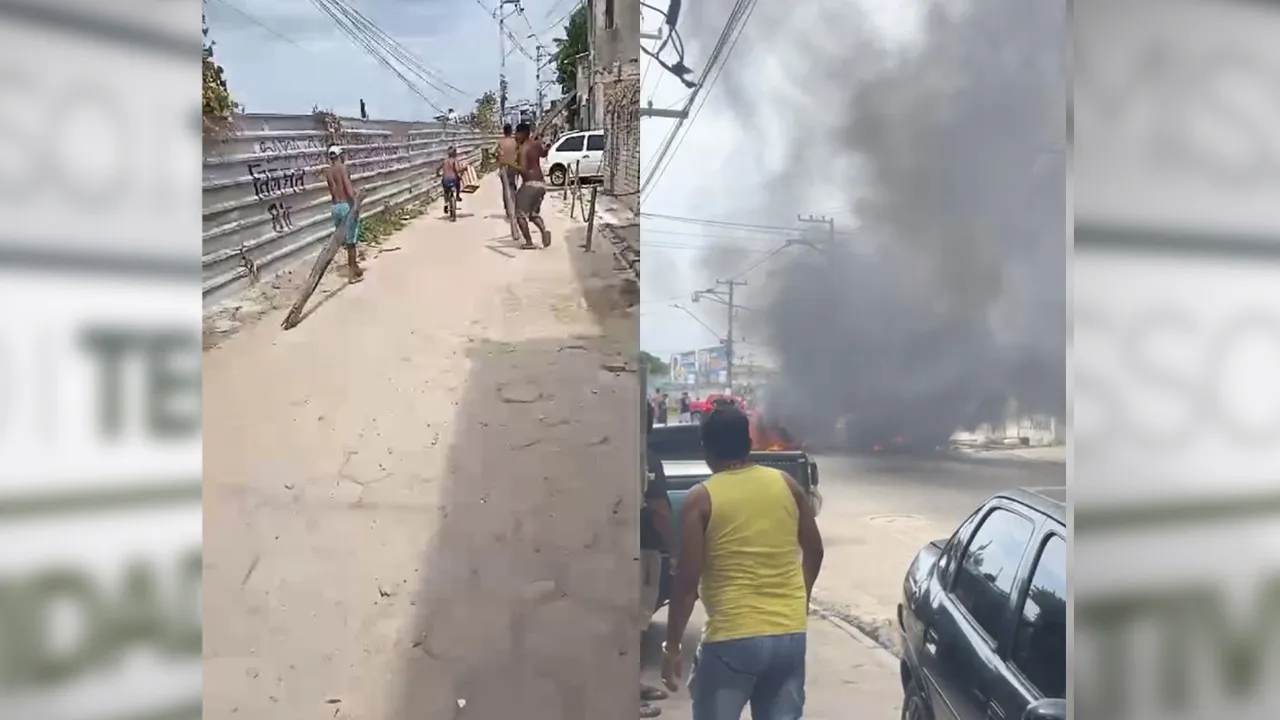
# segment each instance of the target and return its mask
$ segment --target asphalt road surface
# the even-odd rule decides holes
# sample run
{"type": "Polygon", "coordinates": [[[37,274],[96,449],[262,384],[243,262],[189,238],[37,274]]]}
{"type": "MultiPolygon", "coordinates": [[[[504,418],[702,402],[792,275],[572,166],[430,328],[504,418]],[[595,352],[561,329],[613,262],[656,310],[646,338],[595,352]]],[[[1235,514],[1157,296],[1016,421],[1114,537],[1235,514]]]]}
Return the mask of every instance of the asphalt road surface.
{"type": "Polygon", "coordinates": [[[865,631],[883,645],[892,648],[895,642],[892,624],[905,570],[918,550],[931,540],[948,537],[957,525],[993,493],[1016,487],[1057,487],[1065,484],[1065,464],[990,454],[976,456],[957,454],[923,458],[890,455],[862,457],[818,456],[822,505],[818,519],[827,550],[823,570],[814,593],[820,606],[865,631]]]}

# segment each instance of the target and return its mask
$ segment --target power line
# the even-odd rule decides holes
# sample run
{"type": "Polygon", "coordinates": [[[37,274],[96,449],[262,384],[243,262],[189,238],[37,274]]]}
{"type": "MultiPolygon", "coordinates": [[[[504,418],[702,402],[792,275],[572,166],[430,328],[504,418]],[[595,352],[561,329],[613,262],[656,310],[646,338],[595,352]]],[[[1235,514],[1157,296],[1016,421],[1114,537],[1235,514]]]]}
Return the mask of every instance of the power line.
{"type": "Polygon", "coordinates": [[[305,49],[295,41],[275,30],[254,16],[236,6],[228,0],[218,0],[222,5],[266,31],[284,41],[301,49],[305,49]]]}
{"type": "Polygon", "coordinates": [[[381,50],[368,31],[358,28],[343,11],[345,4],[342,0],[311,0],[312,4],[328,16],[344,34],[378,63],[393,73],[413,92],[438,112],[444,112],[442,108],[434,101],[412,80],[408,77],[385,56],[385,50],[381,50]]]}
{"type": "Polygon", "coordinates": [[[378,44],[386,49],[390,54],[412,70],[420,71],[419,76],[426,80],[428,76],[456,93],[466,97],[466,92],[445,80],[442,73],[437,69],[425,63],[350,4],[342,3],[342,7],[349,18],[364,31],[368,33],[378,44]]]}
{"type": "Polygon", "coordinates": [[[645,227],[642,231],[642,239],[653,235],[679,237],[697,238],[716,241],[733,241],[737,243],[756,243],[767,242],[772,243],[776,238],[772,236],[767,237],[763,236],[729,235],[678,231],[645,227]]]}
{"type": "MultiPolygon", "coordinates": [[[[705,86],[705,82],[714,69],[727,40],[740,14],[750,0],[737,0],[716,43],[712,49],[706,65],[694,88],[684,109],[662,140],[658,151],[654,158],[642,172],[643,177],[641,193],[645,192],[649,186],[656,170],[662,166],[667,154],[671,150],[677,134],[688,118],[687,110],[705,86]]],[[[656,56],[651,54],[651,58],[656,56]]]]}
{"type": "Polygon", "coordinates": [[[571,8],[562,15],[557,20],[552,22],[540,35],[547,33],[559,28],[576,12],[581,8],[585,6],[585,0],[580,0],[579,2],[575,2],[571,8]]]}
{"type": "Polygon", "coordinates": [[[513,4],[515,3],[501,2],[496,10],[491,9],[485,4],[484,0],[475,0],[492,18],[499,22],[500,30],[519,52],[528,59],[536,63],[536,58],[521,44],[519,40],[498,18],[504,4],[513,4]]]}
{"type": "MultiPolygon", "coordinates": [[[[690,99],[691,104],[695,98],[701,99],[698,106],[694,109],[688,120],[689,129],[694,124],[720,74],[727,63],[751,16],[754,12],[757,0],[745,0],[748,4],[742,12],[740,22],[734,23],[732,19],[726,26],[726,32],[734,33],[724,53],[724,59],[715,68],[714,74],[705,85],[705,93],[695,92],[690,99]]],[[[665,165],[655,165],[656,176],[651,174],[643,185],[655,188],[670,165],[669,160],[665,165]]],[[[676,143],[673,153],[677,154],[684,141],[688,136],[689,130],[687,127],[676,143]]],[[[642,187],[641,204],[647,195],[642,187]]],[[[697,90],[702,90],[705,82],[700,82],[697,90]]],[[[708,65],[707,72],[712,71],[712,66],[708,65]]],[[[721,39],[723,43],[724,34],[721,39]]]]}
{"type": "Polygon", "coordinates": [[[642,253],[645,249],[664,250],[699,251],[704,252],[715,250],[730,250],[750,255],[768,254],[773,251],[754,248],[743,248],[736,246],[722,244],[713,246],[703,245],[686,245],[670,243],[641,242],[642,253]]]}
{"type": "Polygon", "coordinates": [[[730,228],[756,232],[784,232],[794,234],[798,232],[797,228],[756,223],[750,223],[669,215],[641,211],[640,217],[657,220],[666,220],[674,222],[719,228],[730,228]]]}

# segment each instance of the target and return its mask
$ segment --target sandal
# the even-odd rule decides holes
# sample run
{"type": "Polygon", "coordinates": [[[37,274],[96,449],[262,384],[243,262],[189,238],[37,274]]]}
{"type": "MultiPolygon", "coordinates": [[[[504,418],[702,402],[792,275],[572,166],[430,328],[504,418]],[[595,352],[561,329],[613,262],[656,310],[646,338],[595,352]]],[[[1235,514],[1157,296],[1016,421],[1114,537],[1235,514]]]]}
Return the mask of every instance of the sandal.
{"type": "Polygon", "coordinates": [[[643,702],[649,702],[668,699],[669,695],[666,691],[658,687],[642,684],[640,690],[640,697],[643,702]]]}
{"type": "Polygon", "coordinates": [[[646,703],[639,706],[639,718],[645,719],[648,718],[655,718],[661,716],[661,709],[646,703]]]}

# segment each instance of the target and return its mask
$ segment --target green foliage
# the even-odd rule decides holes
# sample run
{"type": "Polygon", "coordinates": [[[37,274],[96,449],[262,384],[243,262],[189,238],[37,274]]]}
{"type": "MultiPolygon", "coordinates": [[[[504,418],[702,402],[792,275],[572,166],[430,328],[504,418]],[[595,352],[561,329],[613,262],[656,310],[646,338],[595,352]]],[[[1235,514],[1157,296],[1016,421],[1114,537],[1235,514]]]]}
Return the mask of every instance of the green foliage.
{"type": "Polygon", "coordinates": [[[226,129],[229,125],[233,115],[239,108],[230,95],[223,68],[213,58],[214,43],[208,40],[209,30],[205,14],[202,7],[202,34],[204,38],[203,46],[202,109],[203,126],[206,132],[214,132],[226,129]]]}
{"type": "Polygon", "coordinates": [[[664,362],[654,355],[646,351],[640,351],[640,365],[648,375],[666,377],[670,375],[670,367],[668,363],[664,362]]]}
{"type": "Polygon", "coordinates": [[[567,97],[577,89],[578,56],[589,51],[587,2],[578,6],[569,17],[568,23],[563,27],[564,37],[553,40],[556,47],[553,57],[557,73],[557,80],[563,96],[567,97]]]}
{"type": "Polygon", "coordinates": [[[484,133],[497,133],[499,128],[498,111],[499,107],[496,93],[492,91],[487,91],[477,99],[471,121],[472,126],[484,133]]]}

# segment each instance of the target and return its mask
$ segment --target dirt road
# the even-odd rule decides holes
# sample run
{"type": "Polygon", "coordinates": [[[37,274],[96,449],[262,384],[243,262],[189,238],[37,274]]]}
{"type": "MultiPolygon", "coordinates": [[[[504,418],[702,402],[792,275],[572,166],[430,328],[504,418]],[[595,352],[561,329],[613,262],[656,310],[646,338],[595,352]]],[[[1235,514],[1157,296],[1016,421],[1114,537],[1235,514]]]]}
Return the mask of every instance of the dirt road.
{"type": "Polygon", "coordinates": [[[204,718],[276,720],[286,718],[591,720],[634,716],[638,663],[634,625],[638,572],[635,568],[639,397],[633,368],[638,334],[634,318],[619,310],[608,249],[588,256],[577,247],[582,234],[549,196],[544,207],[555,239],[549,250],[521,251],[511,246],[495,179],[486,177],[481,191],[465,199],[457,223],[441,220],[438,206],[394,237],[400,249],[371,261],[365,280],[325,300],[296,330],[283,332],[278,310],[204,355],[204,718]]]}

